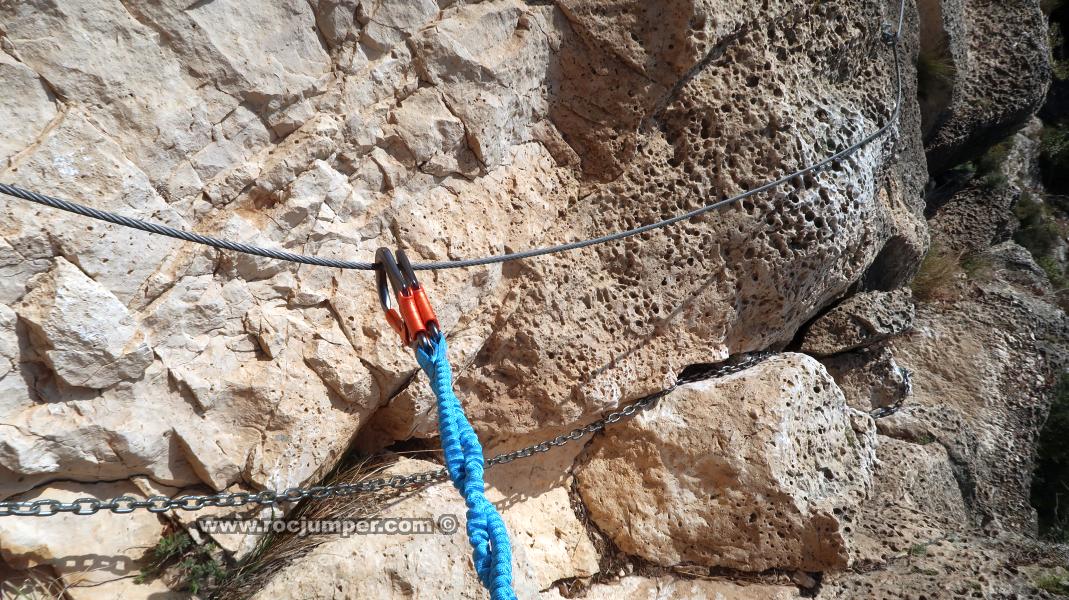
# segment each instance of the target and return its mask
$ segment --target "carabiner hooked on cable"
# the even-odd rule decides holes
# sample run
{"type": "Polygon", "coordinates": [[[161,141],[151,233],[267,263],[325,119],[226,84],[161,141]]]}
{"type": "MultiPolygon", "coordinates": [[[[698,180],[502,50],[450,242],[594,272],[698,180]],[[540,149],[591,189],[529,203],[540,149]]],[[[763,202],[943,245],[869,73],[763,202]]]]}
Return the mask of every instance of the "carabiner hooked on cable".
{"type": "Polygon", "coordinates": [[[392,252],[383,246],[376,251],[376,282],[380,303],[385,313],[387,322],[397,332],[405,346],[414,348],[418,345],[426,350],[430,349],[429,338],[437,338],[440,332],[440,325],[428,299],[425,288],[419,283],[411,263],[403,250],[398,250],[396,261],[392,252]],[[397,306],[393,306],[391,296],[395,297],[397,306]]]}

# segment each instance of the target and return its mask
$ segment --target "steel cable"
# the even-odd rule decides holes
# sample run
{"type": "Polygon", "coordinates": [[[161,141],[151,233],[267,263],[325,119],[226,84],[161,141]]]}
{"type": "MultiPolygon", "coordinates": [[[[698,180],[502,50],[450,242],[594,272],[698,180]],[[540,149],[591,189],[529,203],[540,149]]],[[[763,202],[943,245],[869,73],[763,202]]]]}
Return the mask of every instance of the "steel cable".
{"type": "MultiPolygon", "coordinates": [[[[672,225],[738,202],[810,174],[815,174],[850,156],[890,131],[899,118],[902,100],[902,81],[901,60],[898,45],[904,20],[905,3],[900,3],[897,28],[884,31],[884,40],[892,48],[895,68],[896,96],[893,111],[884,125],[858,142],[813,164],[732,197],[711,203],[682,214],[631,229],[584,240],[545,247],[478,258],[417,263],[413,265],[416,270],[432,270],[473,267],[524,259],[579,249],[595,245],[616,241],[672,225]]],[[[0,193],[83,216],[151,233],[231,251],[302,264],[352,270],[375,270],[374,262],[339,260],[305,255],[228,240],[186,231],[158,223],[128,217],[24,189],[13,185],[0,183],[0,193]]]]}

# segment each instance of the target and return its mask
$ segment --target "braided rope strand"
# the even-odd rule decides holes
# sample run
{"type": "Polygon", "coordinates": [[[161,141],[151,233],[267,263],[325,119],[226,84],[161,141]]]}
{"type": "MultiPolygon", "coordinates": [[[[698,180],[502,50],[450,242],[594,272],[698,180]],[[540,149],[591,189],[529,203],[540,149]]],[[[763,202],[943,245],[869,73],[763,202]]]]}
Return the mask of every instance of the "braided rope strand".
{"type": "Polygon", "coordinates": [[[473,562],[480,581],[490,592],[492,600],[515,600],[512,582],[512,559],[511,546],[506,527],[499,513],[486,497],[484,479],[485,461],[481,444],[452,388],[452,371],[447,358],[447,344],[444,336],[440,332],[436,339],[431,339],[431,352],[417,346],[416,358],[427,375],[438,404],[439,431],[447,469],[455,486],[463,495],[467,508],[467,532],[473,551],[473,562]]]}

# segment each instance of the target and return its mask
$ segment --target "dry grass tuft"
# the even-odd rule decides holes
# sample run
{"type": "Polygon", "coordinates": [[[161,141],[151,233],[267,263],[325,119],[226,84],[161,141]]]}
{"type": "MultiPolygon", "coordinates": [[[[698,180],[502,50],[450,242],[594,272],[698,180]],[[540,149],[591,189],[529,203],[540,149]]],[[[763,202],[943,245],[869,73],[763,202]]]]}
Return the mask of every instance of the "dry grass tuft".
{"type": "MultiPolygon", "coordinates": [[[[268,534],[262,539],[255,550],[232,571],[213,596],[213,600],[241,600],[248,597],[267,584],[273,576],[288,565],[306,555],[316,547],[337,537],[331,534],[299,536],[268,534]]],[[[360,518],[377,516],[388,506],[423,491],[419,487],[401,491],[388,488],[377,493],[300,502],[287,518],[291,520],[307,519],[360,518]]],[[[322,485],[363,482],[378,477],[398,460],[396,455],[365,459],[326,478],[322,485]]]]}
{"type": "Polygon", "coordinates": [[[61,579],[54,574],[49,567],[39,567],[24,571],[9,570],[4,565],[0,564],[0,600],[66,600],[69,586],[61,579]]]}
{"type": "Polygon", "coordinates": [[[927,302],[939,300],[950,300],[955,298],[957,284],[964,272],[960,263],[961,258],[959,254],[946,249],[934,242],[923,260],[917,274],[911,284],[914,297],[921,301],[927,302]]]}

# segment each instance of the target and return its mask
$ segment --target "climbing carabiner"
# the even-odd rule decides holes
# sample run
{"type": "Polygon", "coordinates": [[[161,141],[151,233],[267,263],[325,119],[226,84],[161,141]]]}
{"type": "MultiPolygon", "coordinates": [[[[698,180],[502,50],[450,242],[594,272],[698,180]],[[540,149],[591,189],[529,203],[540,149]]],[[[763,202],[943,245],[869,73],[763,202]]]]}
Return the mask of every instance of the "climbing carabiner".
{"type": "Polygon", "coordinates": [[[403,250],[398,250],[396,260],[389,248],[378,248],[376,255],[376,281],[380,303],[386,315],[386,320],[401,338],[404,345],[413,348],[418,345],[426,350],[430,348],[429,339],[438,337],[440,327],[425,290],[416,277],[414,268],[403,250]],[[395,308],[390,296],[397,298],[395,308]]]}

